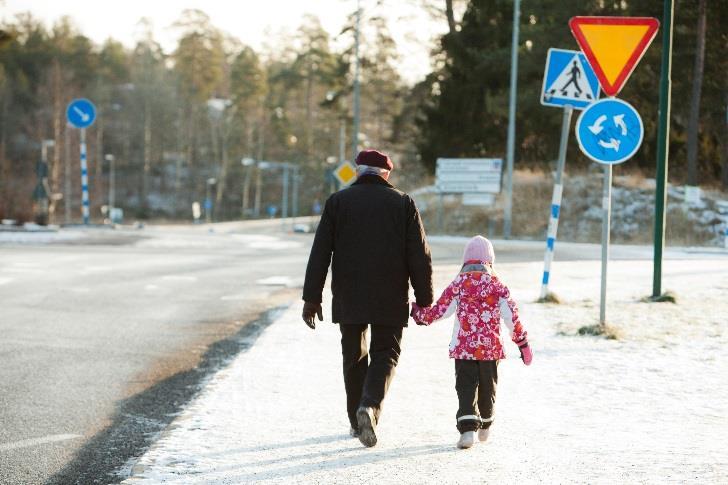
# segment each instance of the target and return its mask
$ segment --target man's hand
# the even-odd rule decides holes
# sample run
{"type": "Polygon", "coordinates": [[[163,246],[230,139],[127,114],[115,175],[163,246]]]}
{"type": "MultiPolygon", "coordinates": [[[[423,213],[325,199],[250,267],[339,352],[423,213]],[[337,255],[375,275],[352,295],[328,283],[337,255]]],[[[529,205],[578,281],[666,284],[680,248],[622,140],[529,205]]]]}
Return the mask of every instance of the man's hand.
{"type": "Polygon", "coordinates": [[[312,329],[315,329],[316,326],[315,321],[315,316],[318,315],[319,320],[323,322],[323,317],[322,308],[320,303],[316,303],[304,302],[302,314],[303,321],[312,329]]]}
{"type": "Polygon", "coordinates": [[[411,310],[410,315],[418,326],[427,326],[428,324],[424,322],[420,321],[418,321],[415,317],[415,313],[421,309],[415,302],[411,302],[411,310]]]}

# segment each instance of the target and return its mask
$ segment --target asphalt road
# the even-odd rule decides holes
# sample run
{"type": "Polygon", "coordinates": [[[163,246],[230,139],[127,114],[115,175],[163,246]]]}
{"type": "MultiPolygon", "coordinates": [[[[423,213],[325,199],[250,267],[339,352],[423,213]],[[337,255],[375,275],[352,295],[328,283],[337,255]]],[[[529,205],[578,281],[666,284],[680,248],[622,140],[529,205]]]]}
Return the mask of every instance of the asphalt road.
{"type": "MultiPolygon", "coordinates": [[[[258,331],[272,317],[271,310],[298,300],[312,235],[283,233],[279,220],[202,226],[158,226],[136,231],[81,230],[65,232],[64,238],[14,239],[14,243],[0,245],[0,483],[106,483],[119,480],[133,458],[141,454],[202,385],[206,377],[243,348],[253,344],[258,331]]],[[[497,262],[540,261],[543,257],[543,242],[495,242],[497,262]]],[[[451,264],[459,261],[464,243],[459,239],[433,238],[431,242],[435,264],[451,264]]],[[[556,260],[598,259],[598,245],[560,244],[556,252],[556,260]]],[[[614,259],[649,259],[649,248],[620,247],[613,251],[614,259]]]]}
{"type": "Polygon", "coordinates": [[[280,224],[217,225],[213,234],[205,226],[150,228],[140,231],[87,231],[82,238],[61,244],[0,245],[0,478],[0,484],[38,483],[108,483],[129,458],[140,452],[191,396],[205,376],[250,341],[250,329],[243,324],[257,320],[264,324],[265,311],[298,298],[311,236],[281,234],[280,224]]]}

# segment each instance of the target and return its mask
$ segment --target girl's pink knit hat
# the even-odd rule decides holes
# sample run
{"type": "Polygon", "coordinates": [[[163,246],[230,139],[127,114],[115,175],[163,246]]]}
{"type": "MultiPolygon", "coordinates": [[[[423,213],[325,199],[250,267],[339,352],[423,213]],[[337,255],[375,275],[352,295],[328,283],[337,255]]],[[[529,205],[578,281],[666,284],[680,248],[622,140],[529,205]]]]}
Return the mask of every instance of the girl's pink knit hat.
{"type": "Polygon", "coordinates": [[[472,260],[477,260],[493,264],[495,259],[493,247],[490,241],[479,235],[474,237],[467,243],[463,257],[463,263],[472,260]]]}

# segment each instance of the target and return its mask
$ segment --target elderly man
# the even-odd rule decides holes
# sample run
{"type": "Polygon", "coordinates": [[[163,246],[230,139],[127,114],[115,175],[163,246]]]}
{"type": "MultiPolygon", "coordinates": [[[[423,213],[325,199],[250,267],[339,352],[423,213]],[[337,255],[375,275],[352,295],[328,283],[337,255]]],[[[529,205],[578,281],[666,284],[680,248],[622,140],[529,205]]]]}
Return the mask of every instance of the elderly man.
{"type": "Polygon", "coordinates": [[[310,328],[315,329],[315,314],[322,321],[322,293],[332,255],[332,321],[339,324],[343,359],[343,371],[351,436],[358,437],[367,448],[377,443],[376,430],[382,404],[400,356],[403,331],[409,317],[408,292],[411,281],[418,306],[429,306],[433,299],[431,256],[418,210],[411,198],[387,182],[394,165],[388,156],[374,150],[366,150],[359,153],[356,159],[358,179],[351,186],[332,195],[326,202],[310,253],[303,291],[303,319],[310,328]],[[371,342],[367,351],[366,336],[371,325],[371,342]]]}

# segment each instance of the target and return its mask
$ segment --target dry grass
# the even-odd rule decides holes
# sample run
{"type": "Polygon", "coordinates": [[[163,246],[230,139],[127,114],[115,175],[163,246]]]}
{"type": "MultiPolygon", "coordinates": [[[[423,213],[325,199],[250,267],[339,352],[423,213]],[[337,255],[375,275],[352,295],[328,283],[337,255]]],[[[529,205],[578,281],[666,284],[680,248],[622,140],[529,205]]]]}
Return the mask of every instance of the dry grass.
{"type": "MultiPolygon", "coordinates": [[[[653,242],[654,206],[654,180],[646,179],[637,172],[615,177],[613,190],[611,239],[613,243],[626,244],[649,244],[653,242]]],[[[587,173],[564,175],[564,189],[557,238],[564,241],[598,243],[601,239],[602,213],[601,209],[602,179],[600,170],[587,173]]],[[[553,186],[553,177],[551,173],[528,170],[519,170],[514,173],[513,215],[512,234],[513,238],[541,240],[545,238],[548,225],[553,186]]],[[[434,234],[473,235],[477,233],[501,236],[503,228],[503,195],[498,198],[494,207],[486,208],[462,207],[457,196],[447,196],[441,224],[438,215],[439,200],[437,195],[431,193],[427,207],[422,213],[427,231],[434,234]]],[[[686,246],[711,245],[714,237],[709,228],[691,219],[680,203],[670,199],[666,219],[666,240],[669,245],[686,246]]]]}
{"type": "Polygon", "coordinates": [[[622,333],[617,327],[607,324],[594,324],[580,327],[577,332],[578,335],[583,336],[598,336],[606,338],[608,340],[620,340],[622,337],[622,333]]]}

